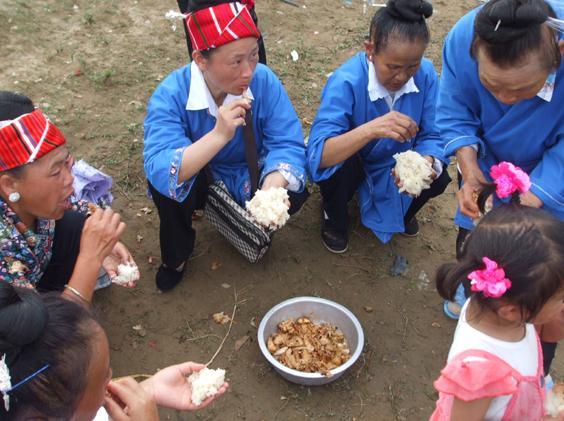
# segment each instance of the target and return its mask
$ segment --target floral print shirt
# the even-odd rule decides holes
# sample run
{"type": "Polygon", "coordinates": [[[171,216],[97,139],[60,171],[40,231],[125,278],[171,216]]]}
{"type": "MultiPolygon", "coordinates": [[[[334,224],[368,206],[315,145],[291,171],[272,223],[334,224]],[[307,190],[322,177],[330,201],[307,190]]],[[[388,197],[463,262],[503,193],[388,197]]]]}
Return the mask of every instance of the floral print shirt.
{"type": "Polygon", "coordinates": [[[51,258],[55,227],[55,220],[37,219],[35,231],[27,227],[4,201],[0,199],[0,280],[10,282],[16,286],[32,288],[41,278],[51,258]]]}

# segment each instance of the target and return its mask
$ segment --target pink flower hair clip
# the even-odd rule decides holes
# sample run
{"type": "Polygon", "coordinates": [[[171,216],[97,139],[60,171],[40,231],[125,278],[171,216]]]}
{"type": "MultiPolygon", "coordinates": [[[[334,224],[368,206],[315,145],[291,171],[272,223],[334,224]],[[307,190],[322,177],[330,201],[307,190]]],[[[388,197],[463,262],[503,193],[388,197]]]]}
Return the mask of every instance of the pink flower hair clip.
{"type": "Polygon", "coordinates": [[[490,174],[496,185],[496,194],[501,199],[509,197],[515,192],[526,193],[531,188],[531,183],[528,174],[519,167],[513,165],[512,163],[505,161],[491,167],[490,174]]]}
{"type": "Polygon", "coordinates": [[[496,262],[484,256],[482,260],[485,265],[485,269],[473,271],[468,276],[468,278],[471,282],[471,290],[475,292],[481,292],[485,297],[498,298],[504,295],[507,290],[511,287],[511,281],[505,277],[505,272],[496,262]]]}

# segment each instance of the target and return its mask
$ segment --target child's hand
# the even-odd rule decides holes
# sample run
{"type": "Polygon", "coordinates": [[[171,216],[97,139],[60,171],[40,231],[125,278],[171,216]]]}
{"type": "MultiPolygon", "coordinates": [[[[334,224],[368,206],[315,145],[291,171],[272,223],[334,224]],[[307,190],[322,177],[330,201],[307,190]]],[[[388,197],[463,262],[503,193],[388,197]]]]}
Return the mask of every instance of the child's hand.
{"type": "Polygon", "coordinates": [[[143,389],[133,378],[129,377],[115,382],[110,382],[107,388],[111,395],[106,397],[104,406],[113,421],[134,421],[138,420],[151,421],[158,421],[159,417],[157,407],[152,396],[143,389]]]}

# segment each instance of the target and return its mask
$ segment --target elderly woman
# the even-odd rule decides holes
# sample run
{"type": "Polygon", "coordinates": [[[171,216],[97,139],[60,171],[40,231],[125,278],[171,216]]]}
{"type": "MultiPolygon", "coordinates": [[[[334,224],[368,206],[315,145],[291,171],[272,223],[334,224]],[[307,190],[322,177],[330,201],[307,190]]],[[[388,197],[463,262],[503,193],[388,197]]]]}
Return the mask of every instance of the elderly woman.
{"type": "Polygon", "coordinates": [[[242,125],[252,126],[255,139],[260,176],[259,187],[266,190],[272,187],[283,187],[289,191],[290,214],[296,212],[307,198],[305,167],[305,147],[300,122],[280,81],[268,67],[258,64],[258,39],[260,35],[247,6],[239,3],[213,2],[213,7],[200,3],[197,9],[191,9],[186,22],[194,49],[192,63],[170,74],[160,85],[151,97],[145,122],[144,164],[151,195],[157,207],[160,219],[160,242],[162,262],[156,276],[156,285],[161,291],[170,290],[181,281],[186,261],[193,251],[196,234],[192,227],[192,215],[195,209],[202,209],[205,200],[208,184],[205,167],[210,170],[212,178],[223,181],[234,199],[241,205],[250,199],[251,187],[242,125]]]}
{"type": "MultiPolygon", "coordinates": [[[[448,35],[444,45],[442,75],[437,108],[437,124],[446,143],[445,154],[456,156],[461,184],[458,196],[459,208],[454,221],[460,228],[456,246],[459,252],[479,213],[475,199],[486,181],[490,181],[489,171],[492,166],[502,161],[509,161],[529,173],[532,184],[530,191],[521,196],[521,203],[545,209],[558,218],[564,219],[564,65],[562,58],[564,51],[563,28],[564,2],[539,0],[492,0],[483,6],[470,12],[459,21],[448,35]]],[[[445,302],[445,313],[454,319],[458,316],[460,304],[445,302]]],[[[555,344],[548,345],[543,345],[545,355],[553,354],[555,344]]],[[[459,293],[460,301],[464,302],[464,294],[459,293]]]]}
{"type": "Polygon", "coordinates": [[[199,405],[192,403],[192,391],[186,377],[193,372],[203,369],[205,365],[189,362],[165,368],[139,385],[133,378],[111,381],[112,374],[108,342],[105,332],[87,309],[56,294],[39,295],[27,289],[0,282],[0,419],[5,421],[18,420],[61,420],[92,421],[97,414],[96,421],[108,419],[108,412],[112,420],[153,421],[159,419],[156,404],[179,410],[195,410],[203,408],[226,391],[228,384],[224,382],[216,395],[208,398],[199,405]]]}
{"type": "Polygon", "coordinates": [[[0,90],[0,280],[19,286],[34,287],[40,290],[59,290],[85,303],[90,303],[102,265],[109,274],[116,272],[117,260],[130,261],[131,257],[124,245],[117,242],[125,227],[118,214],[109,209],[96,211],[89,218],[73,209],[69,199],[72,193],[73,177],[71,171],[73,159],[65,145],[65,138],[56,126],[25,96],[0,90]]]}

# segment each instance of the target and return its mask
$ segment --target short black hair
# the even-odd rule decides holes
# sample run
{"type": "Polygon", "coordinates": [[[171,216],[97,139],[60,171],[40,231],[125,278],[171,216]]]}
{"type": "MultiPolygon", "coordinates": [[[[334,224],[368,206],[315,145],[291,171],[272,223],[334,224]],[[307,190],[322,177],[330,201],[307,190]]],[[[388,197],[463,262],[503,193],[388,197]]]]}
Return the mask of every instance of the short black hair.
{"type": "Polygon", "coordinates": [[[420,0],[388,0],[386,6],[377,11],[371,20],[370,29],[370,40],[374,45],[374,53],[378,53],[387,47],[390,36],[398,39],[413,42],[419,39],[428,45],[430,38],[430,34],[425,20],[432,15],[433,11],[432,5],[426,1],[420,0]]]}
{"type": "Polygon", "coordinates": [[[511,282],[511,286],[501,298],[489,298],[480,293],[474,293],[473,297],[482,308],[488,308],[494,311],[498,308],[501,299],[517,304],[528,316],[526,321],[530,322],[540,311],[547,301],[564,287],[564,222],[557,219],[543,210],[512,203],[502,205],[487,213],[467,238],[457,262],[444,264],[438,270],[436,276],[436,284],[439,295],[448,300],[453,300],[459,285],[463,285],[466,292],[470,293],[470,281],[467,277],[471,272],[485,267],[482,259],[486,257],[497,262],[511,282]]]}
{"type": "MultiPolygon", "coordinates": [[[[34,111],[35,107],[31,99],[24,95],[19,93],[8,91],[0,91],[0,121],[12,120],[34,111]]],[[[17,167],[3,172],[1,173],[9,174],[15,178],[20,178],[25,170],[25,165],[17,167]]]]}
{"type": "Polygon", "coordinates": [[[551,70],[560,66],[561,57],[555,31],[545,23],[549,17],[555,17],[554,9],[544,0],[492,0],[483,6],[476,16],[474,24],[474,34],[470,52],[473,57],[477,58],[479,50],[483,50],[494,64],[503,68],[507,68],[517,64],[530,53],[539,52],[544,67],[551,70]]]}
{"type": "Polygon", "coordinates": [[[0,121],[12,120],[29,113],[33,112],[35,108],[33,102],[26,96],[18,93],[7,91],[0,91],[0,121]]]}
{"type": "Polygon", "coordinates": [[[87,374],[92,356],[92,339],[96,324],[92,314],[85,308],[76,303],[62,297],[60,293],[52,293],[40,296],[35,290],[15,287],[5,281],[0,281],[0,355],[6,354],[6,363],[10,372],[12,386],[49,364],[46,370],[9,394],[10,400],[10,410],[6,413],[4,405],[0,405],[0,419],[8,421],[18,420],[39,415],[61,419],[70,419],[86,387],[87,374]]]}

